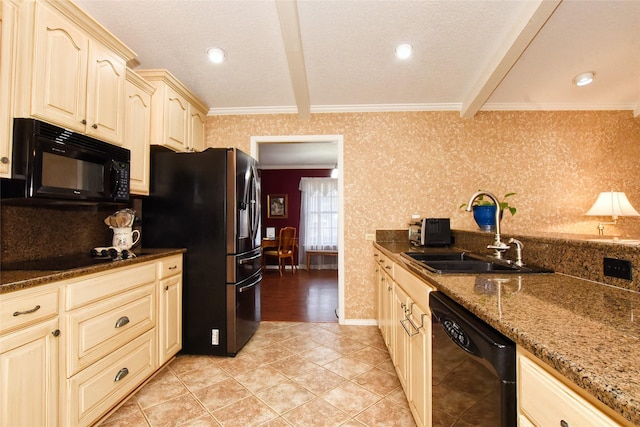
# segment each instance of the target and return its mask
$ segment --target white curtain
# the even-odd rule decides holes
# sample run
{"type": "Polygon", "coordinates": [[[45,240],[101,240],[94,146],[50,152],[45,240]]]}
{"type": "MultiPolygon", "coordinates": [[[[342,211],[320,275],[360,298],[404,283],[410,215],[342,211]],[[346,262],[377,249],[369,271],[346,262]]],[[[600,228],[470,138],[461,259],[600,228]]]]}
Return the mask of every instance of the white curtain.
{"type": "MultiPolygon", "coordinates": [[[[301,208],[299,240],[299,264],[306,264],[306,250],[338,250],[338,190],[337,179],[331,178],[301,178],[299,186],[301,193],[301,208]]],[[[326,256],[314,256],[311,260],[311,268],[337,269],[337,257],[326,256]]]]}

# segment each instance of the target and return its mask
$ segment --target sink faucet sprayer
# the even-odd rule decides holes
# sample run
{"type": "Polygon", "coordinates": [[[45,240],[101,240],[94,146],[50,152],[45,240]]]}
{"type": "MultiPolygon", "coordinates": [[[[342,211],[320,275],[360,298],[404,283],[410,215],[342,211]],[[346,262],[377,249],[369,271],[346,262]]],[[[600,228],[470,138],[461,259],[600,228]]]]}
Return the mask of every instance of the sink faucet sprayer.
{"type": "Polygon", "coordinates": [[[468,212],[472,212],[472,205],[476,198],[480,196],[486,196],[493,201],[496,207],[495,216],[496,231],[495,232],[495,239],[493,244],[486,247],[489,249],[494,249],[494,254],[497,259],[502,259],[502,253],[511,247],[501,241],[500,228],[500,203],[496,196],[491,193],[484,191],[478,191],[472,195],[469,201],[465,210],[468,212]]]}

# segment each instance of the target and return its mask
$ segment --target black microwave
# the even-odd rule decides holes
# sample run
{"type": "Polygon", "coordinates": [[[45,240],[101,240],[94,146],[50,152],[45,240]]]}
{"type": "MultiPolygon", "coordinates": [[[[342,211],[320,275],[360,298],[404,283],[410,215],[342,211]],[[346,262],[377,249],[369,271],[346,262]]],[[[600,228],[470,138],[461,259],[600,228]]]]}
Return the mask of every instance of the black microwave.
{"type": "Polygon", "coordinates": [[[126,149],[62,128],[34,119],[14,118],[11,179],[4,179],[1,185],[2,199],[18,198],[99,202],[128,202],[129,195],[130,151],[126,149]]]}

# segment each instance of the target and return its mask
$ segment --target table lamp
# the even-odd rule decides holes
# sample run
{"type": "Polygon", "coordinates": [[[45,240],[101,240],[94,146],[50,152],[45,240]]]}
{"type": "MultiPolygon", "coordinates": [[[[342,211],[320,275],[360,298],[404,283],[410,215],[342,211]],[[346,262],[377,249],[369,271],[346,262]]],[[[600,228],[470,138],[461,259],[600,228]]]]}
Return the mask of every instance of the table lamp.
{"type": "Polygon", "coordinates": [[[599,233],[602,237],[604,230],[604,225],[609,224],[616,224],[618,216],[640,216],[640,213],[637,212],[631,204],[624,192],[601,192],[592,207],[587,212],[585,215],[592,216],[611,216],[613,220],[612,222],[600,222],[598,226],[599,233]]]}

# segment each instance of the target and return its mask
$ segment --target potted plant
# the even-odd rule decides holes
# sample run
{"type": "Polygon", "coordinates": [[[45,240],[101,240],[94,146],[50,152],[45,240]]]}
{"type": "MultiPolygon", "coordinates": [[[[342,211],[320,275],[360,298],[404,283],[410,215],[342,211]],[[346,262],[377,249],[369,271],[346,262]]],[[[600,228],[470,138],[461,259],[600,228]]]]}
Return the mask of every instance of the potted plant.
{"type": "MultiPolygon", "coordinates": [[[[495,211],[496,207],[494,203],[491,199],[485,199],[483,195],[481,195],[475,199],[473,203],[472,208],[474,219],[482,231],[495,231],[495,211]]],[[[500,220],[502,217],[504,210],[508,210],[514,216],[517,210],[517,209],[509,204],[506,199],[516,194],[512,192],[504,195],[500,203],[500,220]]],[[[467,204],[465,203],[459,206],[461,208],[466,208],[467,204]]]]}

